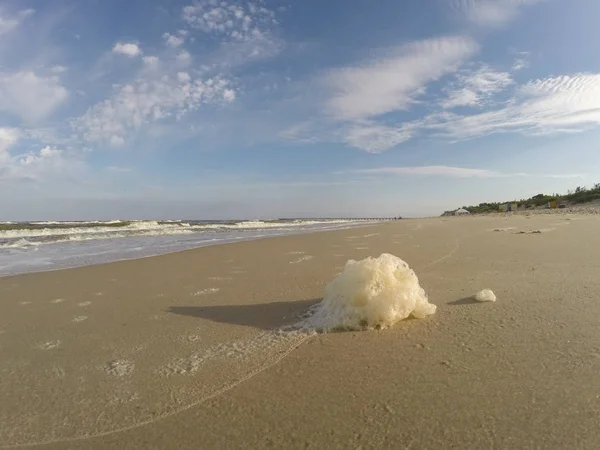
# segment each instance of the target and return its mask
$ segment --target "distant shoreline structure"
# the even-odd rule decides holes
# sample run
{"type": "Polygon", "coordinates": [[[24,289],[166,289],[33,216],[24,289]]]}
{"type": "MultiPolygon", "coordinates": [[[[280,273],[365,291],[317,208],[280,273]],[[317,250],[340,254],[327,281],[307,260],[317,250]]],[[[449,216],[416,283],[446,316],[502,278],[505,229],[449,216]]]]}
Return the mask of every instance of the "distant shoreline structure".
{"type": "Polygon", "coordinates": [[[469,214],[478,214],[529,211],[560,209],[567,209],[577,206],[598,204],[600,208],[600,183],[596,183],[593,187],[589,188],[584,186],[580,186],[566,194],[554,194],[550,195],[541,193],[527,199],[515,200],[500,202],[491,202],[481,203],[475,206],[463,206],[454,210],[445,211],[441,217],[460,215],[459,212],[465,211],[469,214]]]}

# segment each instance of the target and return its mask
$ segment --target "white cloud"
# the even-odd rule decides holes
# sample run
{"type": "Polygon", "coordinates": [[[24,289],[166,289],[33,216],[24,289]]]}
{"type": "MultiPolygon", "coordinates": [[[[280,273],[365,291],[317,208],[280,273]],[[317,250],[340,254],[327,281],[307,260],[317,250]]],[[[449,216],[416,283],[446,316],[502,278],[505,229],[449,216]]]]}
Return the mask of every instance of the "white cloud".
{"type": "Polygon", "coordinates": [[[166,45],[167,45],[174,48],[181,46],[184,42],[184,38],[168,33],[164,33],[163,36],[166,45]]]}
{"type": "Polygon", "coordinates": [[[184,83],[188,82],[191,80],[191,76],[186,72],[178,72],[177,74],[177,78],[179,82],[184,83]]]}
{"type": "Polygon", "coordinates": [[[461,178],[491,178],[514,177],[531,177],[554,178],[581,178],[585,176],[581,174],[539,174],[517,173],[507,173],[483,169],[478,169],[447,166],[411,166],[407,167],[384,167],[369,169],[362,169],[340,172],[340,174],[346,173],[365,174],[375,175],[379,174],[415,176],[431,176],[461,178]]]}
{"type": "Polygon", "coordinates": [[[114,46],[112,50],[115,53],[124,55],[130,57],[135,57],[141,55],[142,53],[141,49],[138,44],[130,42],[128,43],[117,42],[114,46]]]}
{"type": "Polygon", "coordinates": [[[526,60],[521,58],[517,58],[513,64],[512,69],[514,71],[518,71],[529,67],[529,62],[526,60]]]}
{"type": "Polygon", "coordinates": [[[88,141],[105,142],[112,146],[118,147],[125,143],[129,134],[152,122],[157,122],[169,118],[179,119],[190,112],[197,110],[203,105],[225,103],[231,102],[235,95],[228,80],[218,77],[206,79],[192,79],[188,73],[180,72],[174,76],[165,76],[154,80],[140,79],[133,83],[119,87],[110,98],[92,107],[81,117],[73,121],[72,125],[82,138],[88,141]]]}
{"type": "Polygon", "coordinates": [[[184,6],[182,13],[184,21],[194,28],[213,35],[227,38],[238,42],[248,41],[263,37],[276,23],[274,12],[262,6],[261,2],[241,2],[202,0],[192,5],[184,6]]]}
{"type": "Polygon", "coordinates": [[[350,146],[364,150],[370,153],[380,153],[393,147],[403,142],[410,140],[413,136],[412,128],[410,124],[404,124],[398,127],[393,127],[371,123],[366,124],[352,125],[344,134],[343,140],[350,146]]]}
{"type": "Polygon", "coordinates": [[[296,143],[309,144],[313,144],[320,141],[320,137],[317,137],[313,129],[313,125],[312,121],[308,120],[303,122],[292,125],[278,132],[278,136],[283,139],[287,141],[291,141],[296,143]]]}
{"type": "Polygon", "coordinates": [[[495,94],[504,90],[514,82],[509,74],[505,72],[498,72],[485,65],[476,70],[469,70],[457,75],[457,80],[453,88],[448,91],[448,98],[441,103],[442,107],[447,108],[452,108],[460,106],[480,107],[485,105],[491,98],[495,94]]]}
{"type": "Polygon", "coordinates": [[[15,128],[4,128],[0,127],[0,153],[6,151],[19,140],[20,135],[20,131],[15,128]]]}
{"type": "Polygon", "coordinates": [[[150,67],[156,67],[159,63],[160,61],[158,57],[154,56],[144,56],[142,59],[144,63],[145,64],[150,67]]]}
{"type": "Polygon", "coordinates": [[[426,127],[439,131],[442,135],[455,139],[465,139],[500,132],[514,132],[533,135],[583,131],[588,128],[600,126],[600,74],[578,74],[570,76],[562,76],[532,81],[518,88],[512,98],[501,108],[467,116],[453,114],[433,115],[428,118],[426,127]]]}
{"type": "Polygon", "coordinates": [[[223,99],[228,102],[232,102],[235,101],[236,97],[236,94],[234,90],[232,89],[225,89],[223,92],[223,99]]]}
{"type": "Polygon", "coordinates": [[[85,170],[85,165],[79,158],[70,158],[65,155],[63,151],[51,146],[45,146],[37,153],[31,152],[14,156],[6,153],[4,159],[0,151],[0,182],[25,181],[41,181],[79,174],[85,170]]]}
{"type": "Polygon", "coordinates": [[[54,73],[58,74],[66,72],[68,70],[65,66],[57,65],[58,66],[54,66],[51,68],[51,72],[54,73]]]}
{"type": "Polygon", "coordinates": [[[333,70],[326,75],[325,81],[335,92],[327,105],[330,112],[335,118],[349,120],[364,119],[407,108],[423,90],[426,84],[458,69],[459,65],[476,52],[479,46],[471,39],[464,37],[445,37],[417,42],[399,47],[393,56],[374,61],[364,65],[333,70]]]}
{"type": "Polygon", "coordinates": [[[529,67],[529,56],[530,56],[529,52],[519,52],[518,55],[519,55],[515,60],[513,64],[512,69],[514,71],[518,71],[529,67]]]}
{"type": "Polygon", "coordinates": [[[545,0],[453,0],[451,4],[457,10],[464,14],[468,20],[482,26],[499,26],[503,25],[517,17],[522,7],[532,5],[545,0]]]}
{"type": "Polygon", "coordinates": [[[412,167],[384,167],[369,169],[361,169],[349,171],[348,173],[369,174],[413,175],[426,176],[441,176],[461,178],[491,178],[501,176],[499,172],[482,169],[476,169],[446,166],[414,166],[412,167]]]}
{"type": "Polygon", "coordinates": [[[13,15],[8,14],[0,10],[0,36],[7,34],[12,31],[19,27],[20,24],[28,17],[34,14],[36,10],[30,9],[25,9],[27,10],[22,10],[13,15]]]}
{"type": "Polygon", "coordinates": [[[116,166],[111,166],[107,167],[107,169],[108,171],[121,173],[128,173],[133,171],[133,169],[128,167],[116,166]]]}
{"type": "Polygon", "coordinates": [[[188,51],[184,50],[183,50],[177,54],[176,59],[180,64],[185,65],[189,65],[192,59],[191,55],[188,51]]]}
{"type": "Polygon", "coordinates": [[[58,77],[41,77],[30,71],[23,71],[12,73],[0,73],[0,111],[19,117],[28,122],[35,122],[44,118],[54,111],[57,107],[66,101],[68,96],[68,92],[60,83],[58,77]]]}
{"type": "Polygon", "coordinates": [[[228,1],[202,0],[183,8],[182,13],[183,20],[194,30],[201,31],[219,40],[220,44],[218,59],[221,64],[229,66],[242,64],[248,61],[269,58],[279,53],[283,47],[283,43],[275,34],[278,24],[273,11],[263,6],[264,2],[260,0],[254,1],[228,1]]]}

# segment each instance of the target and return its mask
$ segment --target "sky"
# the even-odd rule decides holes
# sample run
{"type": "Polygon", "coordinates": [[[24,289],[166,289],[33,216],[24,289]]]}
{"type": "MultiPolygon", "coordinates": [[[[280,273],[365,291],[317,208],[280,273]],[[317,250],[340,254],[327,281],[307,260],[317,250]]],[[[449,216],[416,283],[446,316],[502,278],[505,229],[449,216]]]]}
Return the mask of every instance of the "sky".
{"type": "Polygon", "coordinates": [[[597,0],[128,0],[61,0],[45,1],[0,0],[0,220],[205,219],[303,217],[407,217],[437,215],[460,206],[565,191],[600,182],[600,65],[598,55],[600,4],[597,0]]]}

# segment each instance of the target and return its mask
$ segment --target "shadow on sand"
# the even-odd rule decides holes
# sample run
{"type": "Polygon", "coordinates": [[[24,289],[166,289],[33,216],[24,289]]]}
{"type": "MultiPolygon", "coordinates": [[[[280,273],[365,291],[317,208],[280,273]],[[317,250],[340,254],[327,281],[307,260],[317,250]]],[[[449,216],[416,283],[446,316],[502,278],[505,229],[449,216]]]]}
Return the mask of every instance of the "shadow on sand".
{"type": "Polygon", "coordinates": [[[466,305],[479,303],[481,302],[476,301],[474,297],[473,296],[469,296],[461,299],[452,301],[447,303],[448,305],[455,306],[466,305]]]}
{"type": "Polygon", "coordinates": [[[323,300],[319,298],[307,300],[274,302],[261,304],[245,305],[194,306],[171,306],[167,311],[174,314],[200,318],[213,321],[215,322],[246,326],[269,330],[298,321],[300,316],[306,312],[309,307],[323,300]]]}

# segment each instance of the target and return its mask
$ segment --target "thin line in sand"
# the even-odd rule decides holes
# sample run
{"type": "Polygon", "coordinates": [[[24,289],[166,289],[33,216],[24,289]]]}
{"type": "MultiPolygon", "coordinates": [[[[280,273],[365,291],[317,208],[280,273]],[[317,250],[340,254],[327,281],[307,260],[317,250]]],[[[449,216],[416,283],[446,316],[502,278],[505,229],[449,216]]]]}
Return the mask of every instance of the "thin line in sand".
{"type": "Polygon", "coordinates": [[[459,250],[460,246],[459,240],[457,238],[455,242],[455,247],[447,254],[433,261],[420,269],[420,271],[422,271],[442,262],[450,257],[459,250]]]}
{"type": "Polygon", "coordinates": [[[238,385],[273,366],[279,362],[312,336],[310,333],[300,337],[300,340],[294,344],[287,350],[279,354],[262,366],[250,372],[246,375],[239,379],[234,381],[211,393],[199,398],[195,401],[176,410],[145,421],[128,426],[112,430],[102,433],[65,439],[61,439],[30,443],[5,446],[0,446],[0,449],[20,448],[37,446],[67,442],[72,442],[92,439],[120,433],[144,426],[183,412],[209,400],[217,397],[225,393],[238,385]]]}

